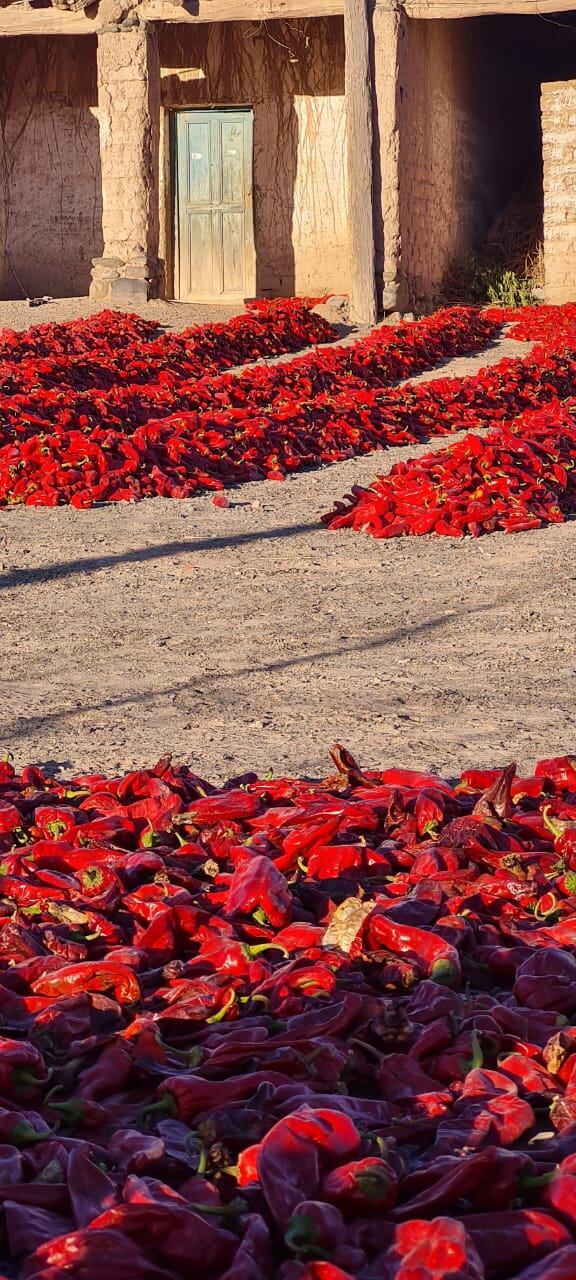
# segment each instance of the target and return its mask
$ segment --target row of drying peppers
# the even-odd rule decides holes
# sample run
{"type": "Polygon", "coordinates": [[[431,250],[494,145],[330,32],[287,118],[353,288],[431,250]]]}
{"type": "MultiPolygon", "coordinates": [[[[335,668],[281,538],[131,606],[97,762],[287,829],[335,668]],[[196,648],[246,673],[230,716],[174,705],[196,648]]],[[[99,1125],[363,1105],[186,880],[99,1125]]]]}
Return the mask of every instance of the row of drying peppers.
{"type": "Polygon", "coordinates": [[[118,1280],[303,1280],[572,1280],[576,1272],[576,758],[541,760],[532,776],[518,777],[515,769],[466,771],[456,784],[399,767],[363,772],[343,747],[333,748],[334,774],[322,781],[243,775],[216,789],[168,759],[120,778],[86,775],[56,782],[37,768],[0,764],[0,1268],[15,1280],[99,1280],[104,1266],[118,1280]]]}
{"type": "MultiPolygon", "coordinates": [[[[576,306],[569,304],[562,307],[525,308],[509,331],[518,340],[539,339],[540,345],[526,358],[506,360],[465,380],[438,380],[430,385],[402,388],[391,410],[399,427],[414,434],[414,438],[475,427],[494,426],[485,439],[472,434],[441,451],[395,465],[387,475],[377,477],[368,488],[356,486],[322,518],[331,529],[350,528],[381,538],[434,534],[456,537],[501,531],[509,533],[538,528],[545,524],[562,522],[576,510],[576,360],[576,306]]],[[[516,313],[502,310],[496,313],[504,323],[516,313]]]]}
{"type": "Polygon", "coordinates": [[[379,538],[433,534],[457,537],[500,531],[511,533],[537,529],[546,524],[560,523],[576,511],[576,401],[554,401],[542,410],[523,414],[510,425],[494,429],[483,438],[471,433],[445,449],[395,465],[387,475],[379,476],[368,489],[356,485],[349,496],[322,519],[331,529],[352,528],[379,538]]]}
{"type": "Polygon", "coordinates": [[[519,341],[540,341],[549,346],[552,342],[556,346],[572,342],[576,328],[576,303],[566,303],[561,306],[549,305],[528,306],[523,308],[503,307],[490,309],[490,314],[504,323],[510,324],[509,337],[519,341]]]}
{"type": "MultiPolygon", "coordinates": [[[[41,355],[35,350],[30,330],[27,336],[33,350],[27,355],[22,354],[25,338],[17,333],[18,347],[10,349],[11,331],[0,334],[0,392],[4,395],[30,395],[38,389],[67,388],[78,390],[93,388],[102,390],[124,384],[134,385],[153,383],[176,387],[180,381],[202,378],[206,373],[230,368],[263,358],[289,353],[314,344],[334,342],[337,331],[302,299],[294,298],[265,301],[250,306],[248,311],[225,322],[195,327],[176,333],[155,334],[155,325],[136,316],[105,312],[90,320],[71,322],[76,343],[81,325],[82,350],[73,353],[41,355]]],[[[46,337],[41,333],[37,346],[46,347],[46,337]]]]}
{"type": "Polygon", "coordinates": [[[229,374],[182,380],[176,385],[117,386],[107,391],[75,392],[68,388],[0,396],[0,504],[51,505],[67,502],[83,508],[96,501],[132,499],[155,495],[187,497],[203,488],[220,488],[238,481],[264,478],[283,479],[286,473],[315,463],[330,462],[375,448],[386,438],[379,423],[380,408],[364,407],[362,399],[396,379],[438,364],[443,358],[483,348],[497,331],[500,322],[467,308],[452,308],[416,323],[383,328],[345,347],[323,349],[280,365],[251,367],[238,377],[229,374]]]}
{"type": "MultiPolygon", "coordinates": [[[[129,434],[150,421],[193,411],[202,417],[202,426],[215,425],[231,433],[257,413],[290,430],[293,418],[295,432],[315,424],[315,412],[336,405],[336,416],[343,417],[352,410],[358,398],[370,408],[387,389],[391,396],[390,382],[428,368],[434,368],[442,359],[482,349],[497,331],[497,324],[470,310],[451,308],[412,325],[404,324],[385,328],[347,346],[314,352],[281,364],[248,368],[239,377],[225,373],[196,380],[181,380],[176,388],[154,383],[144,386],[119,386],[106,391],[74,392],[68,388],[47,391],[38,387],[33,397],[22,395],[0,396],[0,443],[33,436],[74,430],[89,434],[99,427],[111,427],[129,434]],[[307,415],[302,421],[298,413],[303,405],[307,415]]],[[[383,424],[377,416],[373,424],[377,429],[383,424]]]]}
{"type": "Polygon", "coordinates": [[[93,355],[95,351],[100,351],[107,357],[130,343],[140,343],[160,336],[160,325],[136,315],[108,310],[104,310],[92,316],[64,322],[46,322],[30,326],[23,330],[0,329],[0,361],[15,363],[36,358],[69,355],[93,355]]]}

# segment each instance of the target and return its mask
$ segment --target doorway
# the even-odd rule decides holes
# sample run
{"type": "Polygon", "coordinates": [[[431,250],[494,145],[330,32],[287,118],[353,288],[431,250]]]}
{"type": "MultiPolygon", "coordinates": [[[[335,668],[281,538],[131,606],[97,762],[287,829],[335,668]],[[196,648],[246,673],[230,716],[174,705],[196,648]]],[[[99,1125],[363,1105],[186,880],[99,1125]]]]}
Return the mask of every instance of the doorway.
{"type": "Polygon", "coordinates": [[[225,302],[255,295],[256,290],[253,215],[253,113],[251,108],[220,108],[216,109],[176,111],[172,117],[172,144],[174,187],[174,296],[181,301],[218,300],[225,302]]]}

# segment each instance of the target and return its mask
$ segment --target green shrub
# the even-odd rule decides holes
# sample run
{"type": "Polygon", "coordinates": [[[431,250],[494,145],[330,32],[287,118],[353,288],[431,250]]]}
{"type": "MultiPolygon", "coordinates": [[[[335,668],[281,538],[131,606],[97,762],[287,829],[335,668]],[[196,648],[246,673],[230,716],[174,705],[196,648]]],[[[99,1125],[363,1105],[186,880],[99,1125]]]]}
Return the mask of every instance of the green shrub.
{"type": "Polygon", "coordinates": [[[457,269],[454,275],[454,283],[458,282],[459,291],[464,299],[477,304],[489,303],[514,307],[532,305],[536,300],[532,279],[519,275],[515,271],[501,267],[484,265],[476,257],[471,257],[457,269]]]}
{"type": "Polygon", "coordinates": [[[532,280],[518,276],[513,270],[501,270],[493,267],[484,272],[486,287],[487,300],[492,303],[508,306],[517,307],[531,305],[536,301],[532,280]]]}

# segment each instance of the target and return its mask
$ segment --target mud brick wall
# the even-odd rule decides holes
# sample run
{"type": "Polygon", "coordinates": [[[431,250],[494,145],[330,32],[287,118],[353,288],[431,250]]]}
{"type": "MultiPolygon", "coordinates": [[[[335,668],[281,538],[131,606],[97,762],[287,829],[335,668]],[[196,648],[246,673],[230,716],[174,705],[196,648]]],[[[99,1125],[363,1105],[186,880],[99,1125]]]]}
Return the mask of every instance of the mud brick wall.
{"type": "Polygon", "coordinates": [[[576,80],[542,84],[541,100],[544,176],[544,239],[546,300],[553,303],[576,299],[576,80]]]}
{"type": "Polygon", "coordinates": [[[2,297],[85,295],[88,291],[92,257],[102,251],[101,187],[96,74],[96,37],[25,37],[0,41],[0,237],[3,248],[0,263],[0,292],[2,297]]]}

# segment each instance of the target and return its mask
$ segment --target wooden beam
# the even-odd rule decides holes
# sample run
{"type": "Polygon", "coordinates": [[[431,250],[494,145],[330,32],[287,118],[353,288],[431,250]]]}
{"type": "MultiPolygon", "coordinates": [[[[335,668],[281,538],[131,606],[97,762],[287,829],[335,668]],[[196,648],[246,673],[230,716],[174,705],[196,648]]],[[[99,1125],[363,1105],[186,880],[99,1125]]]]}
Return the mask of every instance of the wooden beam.
{"type": "Polygon", "coordinates": [[[56,8],[34,9],[22,3],[14,3],[0,9],[0,37],[14,37],[24,35],[81,35],[98,33],[98,20],[87,18],[83,11],[67,11],[56,8]]]}
{"type": "MultiPolygon", "coordinates": [[[[345,0],[188,0],[182,5],[165,0],[143,0],[139,7],[139,15],[143,21],[175,23],[201,23],[239,21],[254,22],[342,15],[345,10],[345,0]]],[[[470,18],[486,15],[550,15],[576,11],[576,0],[402,0],[367,0],[375,11],[404,11],[408,17],[417,19],[470,18]]],[[[15,0],[0,9],[0,38],[24,35],[70,35],[97,34],[101,26],[98,16],[89,17],[82,11],[68,11],[57,7],[33,8],[23,0],[15,0]]]]}
{"type": "Polygon", "coordinates": [[[344,0],[191,0],[188,6],[159,0],[144,0],[138,8],[142,20],[182,23],[201,23],[235,21],[257,22],[312,17],[321,17],[342,14],[344,0]]]}
{"type": "MultiPolygon", "coordinates": [[[[337,15],[343,13],[344,0],[188,0],[187,4],[171,3],[167,0],[143,0],[138,9],[139,17],[144,21],[189,24],[236,21],[256,22],[337,15]]],[[[52,35],[97,34],[103,24],[97,17],[87,17],[83,11],[71,11],[50,7],[34,9],[20,0],[0,8],[0,38],[23,35],[52,35]]]]}
{"type": "Polygon", "coordinates": [[[349,268],[350,317],[359,323],[370,325],[376,321],[375,257],[373,205],[372,97],[368,17],[366,0],[345,0],[344,17],[345,49],[345,92],[348,184],[349,268]]]}
{"type": "MultiPolygon", "coordinates": [[[[143,21],[163,21],[169,23],[202,23],[234,21],[254,22],[343,15],[346,0],[188,0],[182,5],[165,0],[143,0],[139,7],[139,14],[143,21]]],[[[543,15],[576,11],[576,0],[401,0],[369,0],[373,9],[381,11],[404,11],[408,17],[422,19],[465,18],[493,14],[528,14],[543,15]]],[[[96,34],[101,26],[98,16],[88,18],[83,11],[68,11],[58,8],[33,8],[23,0],[15,0],[0,9],[0,38],[23,35],[37,35],[96,34]]]]}
{"type": "Polygon", "coordinates": [[[550,15],[576,11],[576,0],[404,0],[403,7],[408,17],[421,19],[464,18],[492,15],[550,15]]]}

